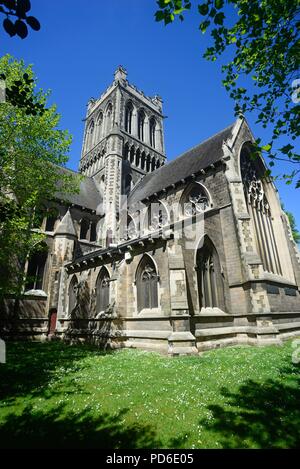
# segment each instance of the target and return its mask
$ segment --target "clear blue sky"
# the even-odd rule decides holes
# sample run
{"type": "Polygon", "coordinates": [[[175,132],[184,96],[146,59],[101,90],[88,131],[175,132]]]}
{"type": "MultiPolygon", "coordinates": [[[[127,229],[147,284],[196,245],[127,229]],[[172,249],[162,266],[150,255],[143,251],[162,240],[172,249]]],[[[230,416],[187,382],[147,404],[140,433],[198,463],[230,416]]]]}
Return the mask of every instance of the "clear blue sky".
{"type": "MultiPolygon", "coordinates": [[[[177,23],[166,27],[154,21],[155,0],[32,0],[32,14],[40,20],[42,28],[39,32],[31,31],[25,40],[10,37],[0,28],[0,53],[8,53],[33,64],[40,88],[52,90],[51,101],[56,103],[62,116],[61,127],[69,130],[74,138],[70,154],[69,168],[77,169],[80,156],[83,127],[87,101],[91,97],[98,97],[111,82],[115,68],[120,64],[127,68],[129,81],[149,95],[160,94],[164,101],[166,151],[169,160],[230,124],[234,120],[233,105],[221,83],[220,62],[210,63],[201,58],[203,51],[210,41],[198,31],[199,16],[196,12],[190,13],[182,24],[177,23]]],[[[277,186],[286,208],[293,212],[300,228],[300,191],[279,181],[277,186]]],[[[246,115],[255,135],[268,141],[269,132],[257,127],[254,116],[246,115]]],[[[274,173],[284,171],[283,166],[277,165],[274,173]]]]}

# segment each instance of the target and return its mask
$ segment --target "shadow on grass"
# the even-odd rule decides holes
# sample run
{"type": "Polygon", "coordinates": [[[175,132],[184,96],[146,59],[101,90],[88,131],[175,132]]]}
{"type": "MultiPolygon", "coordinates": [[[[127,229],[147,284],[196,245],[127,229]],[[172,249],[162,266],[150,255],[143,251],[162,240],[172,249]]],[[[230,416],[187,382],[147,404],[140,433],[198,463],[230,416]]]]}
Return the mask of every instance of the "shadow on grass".
{"type": "MultiPolygon", "coordinates": [[[[64,405],[59,403],[49,408],[50,402],[46,401],[44,410],[34,408],[31,404],[27,404],[24,408],[16,406],[16,399],[25,403],[27,399],[36,398],[52,398],[57,394],[59,399],[62,395],[62,389],[48,386],[57,376],[57,371],[64,373],[70,368],[71,373],[63,389],[63,395],[69,394],[75,397],[77,393],[84,394],[85,390],[80,383],[76,383],[72,376],[76,377],[76,372],[86,366],[82,359],[91,356],[113,354],[113,351],[104,352],[92,346],[67,346],[61,342],[39,343],[30,343],[8,343],[8,350],[7,363],[0,367],[0,399],[5,410],[0,427],[0,448],[107,448],[111,449],[126,448],[157,448],[162,447],[162,443],[157,435],[155,428],[144,424],[126,422],[127,408],[112,414],[96,412],[89,409],[68,411],[64,405]]],[[[182,444],[180,438],[169,442],[171,448],[182,444]]]]}
{"type": "Polygon", "coordinates": [[[237,392],[231,392],[226,388],[222,388],[221,394],[226,398],[225,406],[213,405],[208,407],[213,415],[213,421],[204,420],[200,422],[207,429],[214,432],[218,440],[224,448],[300,448],[300,385],[299,368],[292,365],[281,371],[280,380],[269,379],[262,383],[250,380],[241,386],[237,392]]]}
{"type": "MultiPolygon", "coordinates": [[[[161,441],[157,438],[156,433],[150,426],[134,425],[123,425],[122,422],[127,412],[126,408],[115,415],[103,414],[97,417],[93,416],[87,411],[64,414],[64,407],[58,407],[45,413],[35,412],[29,405],[21,415],[10,414],[6,419],[5,423],[0,426],[0,448],[95,448],[118,449],[157,448],[162,447],[161,441]]],[[[170,442],[171,448],[181,444],[179,439],[170,442]]]]}
{"type": "Polygon", "coordinates": [[[113,353],[109,351],[104,352],[91,346],[82,345],[78,346],[69,346],[57,341],[44,343],[32,342],[7,342],[7,363],[0,366],[0,400],[4,400],[8,403],[19,396],[42,394],[42,390],[53,378],[53,374],[57,368],[62,367],[67,369],[72,367],[73,371],[80,370],[83,365],[79,362],[90,353],[94,355],[113,353]]]}

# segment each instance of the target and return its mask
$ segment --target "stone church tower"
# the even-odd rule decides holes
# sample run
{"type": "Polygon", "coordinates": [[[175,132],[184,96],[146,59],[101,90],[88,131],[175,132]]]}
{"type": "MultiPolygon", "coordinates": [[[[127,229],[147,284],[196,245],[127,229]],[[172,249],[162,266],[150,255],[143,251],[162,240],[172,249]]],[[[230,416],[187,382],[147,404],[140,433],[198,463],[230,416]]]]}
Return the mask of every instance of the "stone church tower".
{"type": "Polygon", "coordinates": [[[115,72],[113,84],[96,100],[92,99],[88,104],[85,127],[81,159],[79,168],[80,172],[94,179],[99,188],[102,198],[97,210],[103,220],[99,223],[98,240],[103,247],[118,241],[117,228],[120,209],[122,202],[122,195],[127,196],[135,185],[147,174],[162,166],[165,161],[165,155],[163,133],[162,101],[160,97],[149,98],[141,91],[127,82],[127,73],[123,67],[119,66],[115,72]]]}
{"type": "Polygon", "coordinates": [[[48,205],[58,207],[54,217],[49,209],[40,228],[44,233],[47,249],[43,256],[34,256],[28,262],[27,274],[29,279],[22,303],[24,323],[20,317],[20,336],[35,337],[55,336],[71,341],[87,341],[107,347],[136,347],[159,351],[171,355],[196,354],[210,348],[239,344],[257,345],[279,344],[287,338],[300,335],[300,255],[292,236],[288,220],[282,209],[273,180],[265,178],[265,164],[262,157],[252,160],[251,155],[255,139],[246,120],[240,118],[215,134],[167,163],[164,150],[162,100],[157,96],[150,98],[127,81],[126,71],[118,66],[112,84],[98,99],[89,101],[85,123],[84,138],[79,170],[82,175],[79,194],[60,194],[48,205]]]}

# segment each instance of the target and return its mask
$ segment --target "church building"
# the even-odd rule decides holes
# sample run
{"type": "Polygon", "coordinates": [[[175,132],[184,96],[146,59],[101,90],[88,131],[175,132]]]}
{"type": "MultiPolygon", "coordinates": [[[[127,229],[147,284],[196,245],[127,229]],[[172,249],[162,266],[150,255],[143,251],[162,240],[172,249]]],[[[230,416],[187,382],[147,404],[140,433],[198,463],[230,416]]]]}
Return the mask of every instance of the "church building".
{"type": "Polygon", "coordinates": [[[300,334],[300,256],[273,182],[265,177],[266,167],[262,158],[250,158],[254,138],[246,120],[242,117],[168,163],[165,155],[162,100],[159,96],[149,97],[128,81],[125,68],[117,67],[112,85],[98,98],[88,102],[79,172],[82,176],[79,193],[71,195],[60,194],[49,205],[55,205],[57,212],[46,217],[41,228],[46,235],[47,251],[35,255],[28,260],[27,271],[32,280],[24,294],[19,334],[35,338],[59,338],[72,342],[85,341],[105,347],[134,347],[162,352],[169,355],[194,354],[215,347],[239,344],[260,345],[281,343],[284,339],[300,334]]]}

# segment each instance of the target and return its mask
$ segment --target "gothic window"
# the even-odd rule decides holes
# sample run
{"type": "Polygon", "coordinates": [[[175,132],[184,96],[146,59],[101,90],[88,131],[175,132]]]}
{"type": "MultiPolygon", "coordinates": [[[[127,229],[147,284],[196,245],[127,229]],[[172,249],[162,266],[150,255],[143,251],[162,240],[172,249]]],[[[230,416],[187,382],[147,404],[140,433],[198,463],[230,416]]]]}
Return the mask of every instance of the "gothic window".
{"type": "Polygon", "coordinates": [[[92,148],[94,132],[94,121],[92,120],[89,126],[88,133],[87,150],[90,150],[92,148]]]}
{"type": "Polygon", "coordinates": [[[129,146],[127,142],[124,147],[123,153],[124,159],[124,160],[128,160],[129,154],[129,146]]]}
{"type": "Polygon", "coordinates": [[[97,237],[97,222],[95,221],[91,223],[90,236],[90,240],[91,242],[95,242],[97,237]]]}
{"type": "Polygon", "coordinates": [[[52,215],[48,215],[46,219],[45,231],[48,232],[53,232],[55,228],[56,219],[58,219],[54,216],[52,215]]]}
{"type": "Polygon", "coordinates": [[[168,214],[166,209],[163,204],[158,202],[159,203],[155,202],[150,204],[148,209],[147,216],[147,227],[149,231],[156,231],[160,229],[168,223],[168,214]]]}
{"type": "Polygon", "coordinates": [[[138,114],[138,138],[142,141],[144,141],[144,134],[145,118],[145,114],[143,110],[140,110],[138,114]]]}
{"type": "Polygon", "coordinates": [[[81,221],[80,228],[80,239],[87,239],[88,235],[88,233],[90,226],[89,220],[83,218],[81,221]]]}
{"type": "Polygon", "coordinates": [[[103,267],[100,272],[97,279],[96,286],[96,304],[97,312],[99,312],[106,311],[109,305],[110,301],[110,279],[109,274],[106,268],[104,267],[103,267]]]}
{"type": "Polygon", "coordinates": [[[155,158],[153,156],[151,163],[151,171],[154,171],[156,166],[155,162],[155,158]]]}
{"type": "Polygon", "coordinates": [[[107,106],[106,113],[106,133],[109,133],[111,131],[112,127],[112,105],[111,103],[107,106]]]}
{"type": "MultiPolygon", "coordinates": [[[[48,252],[44,251],[39,251],[32,254],[29,259],[28,263],[27,272],[27,282],[26,282],[28,290],[38,290],[43,289],[43,283],[45,267],[48,255],[48,252]]],[[[46,250],[46,245],[45,248],[46,250]]]]}
{"type": "Polygon", "coordinates": [[[148,172],[150,171],[151,163],[151,159],[149,154],[146,159],[146,171],[148,172]]]}
{"type": "Polygon", "coordinates": [[[77,304],[77,294],[78,282],[76,276],[74,275],[71,280],[69,285],[68,294],[69,301],[68,308],[69,317],[71,317],[72,313],[74,310],[77,304]]]}
{"type": "Polygon", "coordinates": [[[144,170],[145,168],[146,157],[144,151],[141,156],[141,169],[144,170]]]}
{"type": "Polygon", "coordinates": [[[202,248],[197,251],[196,264],[197,278],[200,310],[203,307],[216,307],[223,308],[223,282],[219,260],[217,252],[209,238],[206,235],[202,248]]]}
{"type": "Polygon", "coordinates": [[[135,163],[136,167],[139,167],[140,163],[141,156],[140,151],[141,150],[137,149],[136,154],[136,159],[135,163]]]}
{"type": "Polygon", "coordinates": [[[195,184],[184,194],[183,201],[183,212],[185,216],[194,216],[198,214],[203,212],[208,209],[210,205],[208,196],[206,192],[203,187],[199,184],[195,184]]]}
{"type": "Polygon", "coordinates": [[[152,118],[151,117],[149,126],[150,136],[150,144],[154,149],[156,146],[155,134],[156,130],[156,122],[154,118],[152,118]]]}
{"type": "Polygon", "coordinates": [[[125,112],[125,131],[131,134],[132,132],[132,122],[133,110],[133,106],[131,102],[130,102],[126,105],[125,112]]]}
{"type": "Polygon", "coordinates": [[[132,145],[130,152],[130,163],[134,164],[132,163],[134,163],[135,150],[133,146],[132,145]]]}
{"type": "Polygon", "coordinates": [[[96,131],[96,139],[97,139],[96,143],[98,143],[100,140],[102,136],[102,130],[103,120],[103,116],[102,112],[100,112],[97,118],[96,131]]]}
{"type": "Polygon", "coordinates": [[[158,307],[158,277],[155,266],[153,262],[150,257],[144,256],[141,261],[138,267],[137,272],[136,283],[137,291],[138,313],[144,309],[152,309],[158,307]]]}
{"type": "Polygon", "coordinates": [[[255,233],[255,238],[257,249],[263,263],[264,270],[275,274],[282,275],[281,267],[275,238],[271,213],[270,207],[264,191],[264,185],[259,176],[264,173],[264,168],[258,166],[261,162],[251,160],[251,148],[248,146],[244,146],[241,153],[241,173],[243,182],[246,201],[249,214],[252,220],[255,233]]]}

